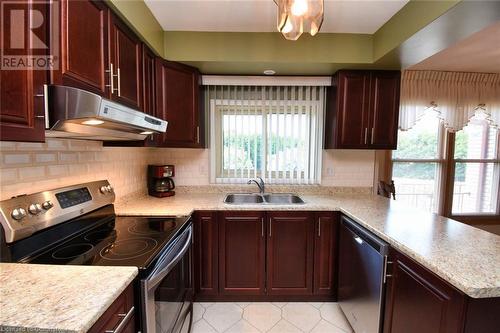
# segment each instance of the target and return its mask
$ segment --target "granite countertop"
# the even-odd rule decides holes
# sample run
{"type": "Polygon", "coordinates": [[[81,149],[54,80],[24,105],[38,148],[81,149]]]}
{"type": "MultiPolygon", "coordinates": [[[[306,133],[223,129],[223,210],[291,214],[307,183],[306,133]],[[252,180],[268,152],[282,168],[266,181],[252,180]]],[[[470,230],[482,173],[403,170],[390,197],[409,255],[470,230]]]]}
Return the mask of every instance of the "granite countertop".
{"type": "Polygon", "coordinates": [[[369,194],[343,194],[317,195],[305,194],[301,196],[306,203],[302,205],[231,205],[223,203],[224,193],[177,193],[174,197],[158,198],[140,194],[119,200],[115,205],[116,214],[123,215],[173,216],[189,215],[195,210],[284,210],[341,211],[378,236],[388,242],[391,246],[412,258],[469,296],[475,298],[500,297],[500,236],[479,229],[444,217],[414,209],[397,202],[382,197],[369,194]]]}
{"type": "Polygon", "coordinates": [[[115,300],[133,280],[138,272],[137,267],[112,267],[94,266],[13,264],[0,263],[0,331],[45,332],[87,332],[115,300]]]}

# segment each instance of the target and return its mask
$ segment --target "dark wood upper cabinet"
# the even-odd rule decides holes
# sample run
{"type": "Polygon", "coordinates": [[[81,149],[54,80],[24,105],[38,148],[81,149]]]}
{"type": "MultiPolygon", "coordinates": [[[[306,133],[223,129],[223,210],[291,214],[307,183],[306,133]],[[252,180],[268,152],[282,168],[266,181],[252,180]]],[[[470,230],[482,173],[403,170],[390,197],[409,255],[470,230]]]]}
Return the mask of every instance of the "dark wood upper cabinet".
{"type": "Polygon", "coordinates": [[[197,297],[209,295],[218,295],[218,234],[217,213],[209,211],[199,211],[195,213],[194,220],[194,276],[195,292],[197,297]]]}
{"type": "Polygon", "coordinates": [[[53,5],[52,19],[60,19],[60,39],[59,44],[61,55],[60,67],[58,71],[53,71],[51,83],[70,86],[87,90],[108,98],[110,81],[108,50],[108,9],[103,2],[86,0],[79,1],[61,0],[59,4],[60,8],[58,13],[53,12],[59,7],[53,5]]]}
{"type": "Polygon", "coordinates": [[[268,219],[267,248],[267,293],[270,295],[312,295],[313,285],[314,214],[309,212],[268,212],[268,219]]]}
{"type": "Polygon", "coordinates": [[[111,99],[122,103],[136,109],[142,110],[142,99],[143,95],[142,84],[142,75],[143,71],[142,62],[142,44],[139,38],[117,17],[110,13],[109,18],[109,43],[110,65],[111,72],[113,79],[113,90],[111,93],[111,99]]]}
{"type": "Polygon", "coordinates": [[[339,212],[319,212],[315,215],[314,260],[314,294],[319,295],[328,295],[333,296],[337,293],[335,291],[336,281],[336,265],[338,236],[339,218],[339,212]]]}
{"type": "Polygon", "coordinates": [[[327,110],[325,126],[325,148],[330,149],[396,149],[399,108],[400,71],[375,71],[353,70],[343,70],[336,73],[333,78],[333,85],[329,88],[327,96],[327,110]]]}
{"type": "Polygon", "coordinates": [[[219,229],[219,291],[221,295],[265,295],[265,212],[242,212],[228,211],[226,212],[220,212],[218,217],[219,229]]]}
{"type": "Polygon", "coordinates": [[[392,277],[388,278],[384,327],[384,333],[414,333],[421,332],[450,333],[463,332],[464,295],[453,287],[410,259],[395,250],[392,256],[392,277]]]}
{"type": "Polygon", "coordinates": [[[202,109],[200,101],[200,76],[198,70],[192,67],[159,59],[157,59],[156,74],[157,106],[157,116],[168,121],[167,131],[162,137],[160,146],[167,147],[200,148],[204,147],[204,134],[202,109]]]}
{"type": "Polygon", "coordinates": [[[370,142],[371,148],[380,149],[396,149],[397,141],[398,124],[399,114],[400,84],[400,71],[373,71],[371,75],[370,102],[370,124],[369,128],[370,132],[370,142]]]}
{"type": "MultiPolygon", "coordinates": [[[[48,81],[48,71],[36,69],[27,69],[13,70],[1,69],[0,74],[0,140],[11,141],[24,141],[43,142],[45,138],[45,115],[43,99],[44,94],[43,85],[48,81]]],[[[31,8],[47,14],[47,4],[28,1],[15,4],[4,4],[10,8],[23,10],[27,14],[31,8]]],[[[5,39],[3,45],[11,45],[10,34],[10,11],[3,9],[1,18],[3,35],[5,39]]],[[[33,50],[27,47],[27,42],[23,48],[14,50],[6,47],[3,51],[5,55],[35,55],[33,50]]],[[[47,24],[45,23],[33,31],[39,39],[47,44],[47,24]]],[[[28,41],[30,29],[30,20],[25,16],[24,40],[28,41]]],[[[46,54],[46,50],[40,53],[38,49],[36,55],[46,54]]]]}
{"type": "Polygon", "coordinates": [[[144,112],[152,116],[156,116],[156,101],[155,78],[155,62],[156,56],[150,48],[144,44],[142,44],[142,70],[143,86],[142,84],[143,92],[143,112],[144,112]]]}

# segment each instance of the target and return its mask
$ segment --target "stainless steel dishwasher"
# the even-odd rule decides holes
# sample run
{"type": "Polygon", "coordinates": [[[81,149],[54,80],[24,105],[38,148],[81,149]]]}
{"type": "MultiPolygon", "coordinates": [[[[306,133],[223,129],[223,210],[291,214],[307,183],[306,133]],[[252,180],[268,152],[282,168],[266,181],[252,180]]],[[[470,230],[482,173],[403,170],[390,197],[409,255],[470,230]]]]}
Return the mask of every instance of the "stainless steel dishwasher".
{"type": "Polygon", "coordinates": [[[342,216],[341,220],[338,300],[342,310],[356,333],[378,333],[382,331],[383,300],[385,293],[385,284],[387,257],[389,245],[372,234],[345,216],[342,216]]]}

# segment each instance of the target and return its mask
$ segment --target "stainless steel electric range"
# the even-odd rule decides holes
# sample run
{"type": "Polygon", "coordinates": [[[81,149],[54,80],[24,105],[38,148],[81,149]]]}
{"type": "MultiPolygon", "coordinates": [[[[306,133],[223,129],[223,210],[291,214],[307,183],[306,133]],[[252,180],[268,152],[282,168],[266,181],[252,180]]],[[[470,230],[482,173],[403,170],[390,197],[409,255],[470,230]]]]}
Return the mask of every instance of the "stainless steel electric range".
{"type": "Polygon", "coordinates": [[[136,266],[139,270],[138,278],[135,283],[137,327],[143,332],[148,333],[173,332],[189,332],[192,324],[192,253],[191,249],[193,229],[190,217],[146,217],[116,216],[113,205],[115,194],[108,181],[103,180],[20,196],[0,202],[1,240],[1,261],[8,262],[42,264],[124,266],[136,266]]]}

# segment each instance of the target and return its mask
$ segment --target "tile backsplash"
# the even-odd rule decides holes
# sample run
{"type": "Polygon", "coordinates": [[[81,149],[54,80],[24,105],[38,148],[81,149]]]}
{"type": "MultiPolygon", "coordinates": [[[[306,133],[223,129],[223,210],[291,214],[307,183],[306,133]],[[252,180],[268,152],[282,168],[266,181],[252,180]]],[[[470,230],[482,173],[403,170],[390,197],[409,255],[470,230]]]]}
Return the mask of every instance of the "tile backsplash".
{"type": "Polygon", "coordinates": [[[101,179],[108,179],[115,189],[117,195],[121,196],[145,189],[146,169],[151,149],[147,148],[125,148],[103,147],[102,142],[80,140],[54,139],[47,138],[45,143],[28,143],[0,142],[0,183],[1,187],[0,200],[8,199],[12,196],[27,193],[31,193],[53,188],[101,179]]]}
{"type": "MultiPolygon", "coordinates": [[[[108,179],[115,189],[118,197],[140,191],[146,191],[146,165],[151,164],[173,164],[176,168],[175,183],[180,186],[209,185],[209,155],[209,149],[134,148],[103,147],[102,142],[47,138],[46,143],[0,142],[0,200],[8,199],[12,196],[95,180],[108,179]]],[[[375,156],[373,151],[338,150],[325,150],[323,153],[322,186],[337,187],[372,187],[374,163],[375,156]]]]}

